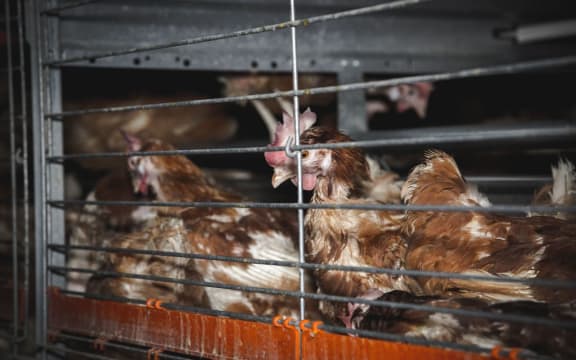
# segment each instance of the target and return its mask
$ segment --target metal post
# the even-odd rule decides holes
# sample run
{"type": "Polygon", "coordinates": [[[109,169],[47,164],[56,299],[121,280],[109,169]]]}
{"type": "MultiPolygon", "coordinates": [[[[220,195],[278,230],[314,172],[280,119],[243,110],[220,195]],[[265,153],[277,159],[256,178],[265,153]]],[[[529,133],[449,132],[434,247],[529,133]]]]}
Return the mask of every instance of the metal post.
{"type": "MultiPolygon", "coordinates": [[[[45,104],[44,108],[46,112],[62,111],[61,72],[60,67],[44,67],[46,82],[45,104]]],[[[65,209],[47,206],[47,239],[49,243],[60,244],[65,244],[65,209]]],[[[43,60],[50,60],[59,57],[59,37],[58,28],[59,17],[47,17],[42,19],[45,25],[45,40],[43,56],[43,60]]],[[[49,163],[47,170],[47,199],[64,199],[64,164],[49,163]]],[[[57,117],[46,120],[48,146],[47,150],[49,156],[59,156],[63,154],[63,121],[57,117]]],[[[49,251],[47,255],[48,265],[64,266],[66,261],[64,253],[49,251]]],[[[49,273],[48,286],[56,286],[64,289],[66,283],[66,278],[64,274],[49,273]]],[[[57,1],[53,0],[46,3],[47,7],[59,5],[57,1]]]]}
{"type": "Polygon", "coordinates": [[[34,195],[35,237],[35,281],[36,285],[35,300],[35,312],[36,316],[35,329],[35,339],[38,350],[38,359],[46,359],[46,353],[45,348],[47,335],[46,278],[46,251],[45,208],[46,204],[45,177],[45,135],[42,102],[43,84],[41,64],[39,0],[26,1],[26,33],[30,48],[31,80],[32,127],[33,131],[34,195]]]}
{"type": "MultiPolygon", "coordinates": [[[[298,91],[298,70],[296,32],[296,27],[292,26],[291,31],[292,68],[293,91],[298,91]]],[[[305,262],[304,245],[304,210],[300,207],[297,211],[298,219],[298,240],[299,262],[301,264],[305,262]]],[[[301,151],[296,151],[297,163],[297,176],[298,180],[297,189],[297,200],[298,204],[303,204],[302,173],[302,155],[301,151]]],[[[300,132],[299,115],[299,98],[296,93],[293,97],[293,109],[295,129],[295,145],[300,145],[300,141],[299,136],[300,132]]],[[[299,289],[301,293],[305,293],[305,270],[301,265],[299,268],[299,278],[300,280],[299,289]]],[[[295,11],[295,0],[290,0],[290,21],[294,22],[296,18],[295,11]]],[[[301,295],[300,300],[300,320],[305,319],[305,300],[301,295]]],[[[302,359],[302,341],[299,341],[301,347],[299,350],[300,359],[302,359]]],[[[302,337],[302,332],[299,332],[298,336],[302,337]]]]}
{"type": "MultiPolygon", "coordinates": [[[[12,336],[15,341],[19,335],[19,283],[18,274],[19,270],[18,247],[18,210],[17,195],[18,191],[16,174],[17,170],[16,163],[15,109],[14,100],[13,57],[12,46],[13,42],[12,35],[11,13],[10,0],[6,0],[5,5],[5,28],[7,40],[6,45],[7,70],[8,90],[9,119],[10,169],[11,195],[11,206],[12,246],[12,273],[13,291],[12,295],[13,307],[13,331],[12,336]]],[[[12,343],[12,352],[15,357],[17,354],[17,348],[15,343],[12,343]]]]}
{"type": "Polygon", "coordinates": [[[24,225],[22,243],[24,251],[23,298],[23,319],[24,323],[23,328],[22,339],[27,339],[29,334],[28,329],[30,325],[28,320],[29,316],[29,309],[30,293],[29,289],[30,269],[30,212],[29,176],[28,159],[29,152],[28,141],[28,92],[26,56],[24,50],[25,43],[24,26],[24,11],[22,1],[17,1],[17,16],[18,30],[19,52],[20,84],[21,126],[22,136],[21,153],[22,179],[23,195],[22,208],[23,212],[22,216],[24,225]]]}

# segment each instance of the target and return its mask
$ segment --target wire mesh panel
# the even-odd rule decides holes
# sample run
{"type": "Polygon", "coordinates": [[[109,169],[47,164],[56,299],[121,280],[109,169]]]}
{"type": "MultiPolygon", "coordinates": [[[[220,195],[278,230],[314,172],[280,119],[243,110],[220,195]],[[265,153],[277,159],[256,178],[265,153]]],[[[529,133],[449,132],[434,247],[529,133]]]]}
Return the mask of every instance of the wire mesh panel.
{"type": "MultiPolygon", "coordinates": [[[[362,1],[353,8],[341,0],[310,2],[248,0],[237,3],[223,0],[211,2],[32,1],[26,4],[27,36],[30,48],[34,156],[35,268],[26,262],[22,271],[35,270],[35,339],[41,356],[122,357],[128,352],[154,357],[249,358],[377,358],[382,352],[397,358],[571,357],[575,329],[572,249],[574,245],[573,169],[565,161],[564,195],[556,200],[547,187],[532,201],[533,189],[550,183],[549,162],[561,154],[574,161],[574,100],[555,95],[553,103],[538,89],[548,112],[543,117],[529,100],[517,104],[530,110],[501,119],[475,108],[474,93],[459,104],[464,89],[479,87],[500,95],[499,78],[517,83],[509,100],[522,96],[518,84],[534,74],[553,81],[570,81],[576,57],[563,17],[564,3],[552,6],[536,1],[524,6],[406,0],[377,3],[362,1]],[[505,16],[512,12],[521,23],[541,12],[545,27],[521,26],[505,16]],[[273,187],[289,179],[297,186],[271,190],[269,166],[274,168],[273,187]],[[442,92],[448,101],[440,115],[431,116],[442,92]],[[152,96],[129,97],[134,88],[158,91],[152,96]],[[423,151],[436,146],[458,155],[457,163],[443,151],[423,151]],[[526,29],[531,29],[534,44],[524,47],[526,29]],[[461,176],[489,191],[487,198],[461,176]],[[460,115],[483,118],[477,122],[451,118],[460,115]],[[156,69],[188,71],[154,73],[156,69]]],[[[13,260],[18,259],[18,233],[13,229],[13,260]]],[[[13,292],[14,314],[18,314],[19,292],[13,292]]],[[[14,319],[14,339],[24,331],[14,319]]],[[[14,284],[18,284],[18,262],[14,263],[14,284]]],[[[28,236],[22,241],[27,262],[28,236]]],[[[12,10],[6,2],[7,24],[12,10]]]]}
{"type": "Polygon", "coordinates": [[[27,97],[29,73],[27,69],[24,33],[24,11],[22,3],[18,1],[5,1],[2,5],[2,27],[0,31],[0,45],[2,52],[0,82],[2,129],[0,133],[2,138],[1,155],[2,186],[1,199],[0,249],[2,268],[0,272],[2,292],[0,350],[2,356],[33,353],[30,344],[33,340],[30,336],[31,327],[30,300],[33,293],[31,289],[31,260],[30,233],[33,223],[30,216],[30,200],[28,156],[29,152],[29,117],[27,97]]]}

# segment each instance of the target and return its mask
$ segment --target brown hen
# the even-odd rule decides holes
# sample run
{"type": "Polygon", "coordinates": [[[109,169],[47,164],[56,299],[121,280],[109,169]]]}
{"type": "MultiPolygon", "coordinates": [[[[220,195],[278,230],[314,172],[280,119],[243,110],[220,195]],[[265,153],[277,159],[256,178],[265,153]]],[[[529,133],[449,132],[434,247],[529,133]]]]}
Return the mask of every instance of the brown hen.
{"type": "MultiPolygon", "coordinates": [[[[157,220],[143,232],[132,234],[117,241],[119,247],[236,257],[297,262],[298,253],[294,245],[296,230],[295,212],[252,208],[159,207],[157,220]]],[[[224,261],[143,255],[113,255],[110,260],[111,267],[117,271],[203,281],[228,285],[257,287],[293,291],[299,291],[299,272],[297,268],[224,261]]],[[[152,283],[137,279],[107,279],[106,289],[112,293],[130,297],[145,297],[158,296],[161,300],[205,306],[209,306],[213,309],[269,316],[280,314],[298,317],[298,299],[293,297],[208,287],[201,289],[195,286],[163,282],[152,283]]],[[[163,202],[238,202],[244,200],[241,196],[217,186],[191,161],[183,156],[131,156],[128,160],[135,191],[147,193],[151,190],[156,199],[163,202]]],[[[172,146],[156,140],[144,141],[129,135],[130,151],[152,151],[175,150],[172,146]]],[[[314,305],[309,303],[310,317],[314,317],[314,305]]],[[[311,291],[310,282],[306,277],[307,291],[311,291]]]]}
{"type": "MultiPolygon", "coordinates": [[[[309,209],[305,218],[305,231],[306,261],[311,263],[337,265],[377,267],[397,270],[402,269],[406,247],[400,231],[403,214],[397,212],[342,209],[309,209]]],[[[337,149],[318,149],[302,151],[303,190],[313,190],[311,202],[317,204],[345,204],[372,205],[378,203],[371,195],[375,186],[373,176],[376,172],[371,169],[364,153],[356,148],[339,148],[337,149]]],[[[317,269],[314,273],[319,292],[331,295],[348,296],[356,297],[372,288],[376,288],[385,292],[393,289],[410,291],[419,290],[414,282],[403,276],[317,269]]],[[[283,152],[267,152],[266,157],[268,164],[274,168],[272,183],[275,188],[287,180],[297,183],[295,160],[287,157],[283,152]]],[[[310,127],[310,123],[300,137],[300,144],[334,143],[350,141],[351,139],[335,130],[322,127],[310,127]]],[[[345,304],[323,302],[321,310],[328,318],[335,319],[344,311],[345,304]]],[[[285,115],[283,124],[279,125],[273,146],[282,146],[286,140],[282,136],[286,131],[287,124],[285,115]]],[[[384,176],[379,172],[379,181],[387,182],[389,187],[393,189],[397,186],[396,176],[384,176]]],[[[379,193],[390,197],[390,203],[396,202],[398,192],[380,190],[379,193]]],[[[304,119],[310,116],[308,111],[301,115],[304,119]]]]}
{"type": "MultiPolygon", "coordinates": [[[[576,241],[576,223],[546,216],[524,217],[503,216],[490,213],[469,211],[463,212],[409,211],[403,228],[408,244],[406,267],[414,270],[435,271],[487,276],[511,276],[523,279],[548,279],[572,281],[576,278],[576,241]]],[[[407,179],[402,190],[403,199],[410,205],[432,205],[479,206],[485,200],[465,182],[453,158],[442,151],[427,151],[424,163],[415,167],[407,179]]],[[[481,281],[470,279],[420,278],[419,282],[427,294],[456,295],[482,298],[494,301],[519,300],[533,300],[555,302],[564,302],[576,299],[576,290],[567,288],[553,288],[520,283],[481,281]]]]}

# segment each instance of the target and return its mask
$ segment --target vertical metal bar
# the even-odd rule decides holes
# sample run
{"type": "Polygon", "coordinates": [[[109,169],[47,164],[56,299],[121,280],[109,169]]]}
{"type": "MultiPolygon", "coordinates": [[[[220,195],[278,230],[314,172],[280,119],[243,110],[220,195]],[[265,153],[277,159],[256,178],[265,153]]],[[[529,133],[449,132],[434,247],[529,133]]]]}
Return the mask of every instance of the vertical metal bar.
{"type": "MultiPolygon", "coordinates": [[[[296,28],[291,26],[292,66],[293,90],[298,91],[298,66],[297,59],[296,36],[296,28]]],[[[304,250],[304,209],[298,209],[298,233],[299,255],[299,263],[305,263],[304,250]]],[[[302,162],[301,151],[296,151],[297,161],[297,174],[298,178],[297,195],[297,200],[298,204],[303,204],[302,173],[302,162]]],[[[294,113],[295,132],[294,136],[296,145],[300,145],[299,132],[300,134],[299,113],[299,99],[298,95],[294,95],[293,99],[294,113]]],[[[300,281],[300,291],[305,292],[305,269],[301,266],[299,269],[300,281]]],[[[300,297],[300,320],[303,320],[305,316],[305,302],[303,297],[300,297]]],[[[290,0],[290,21],[295,21],[295,5],[294,0],[290,0]]]]}
{"type": "MultiPolygon", "coordinates": [[[[46,78],[45,111],[50,112],[62,112],[61,88],[61,69],[57,67],[46,67],[44,71],[46,78]]],[[[55,207],[47,206],[47,234],[49,243],[65,244],[65,222],[64,209],[55,207]]],[[[64,199],[64,169],[63,164],[55,163],[49,163],[47,171],[47,199],[64,199]]],[[[44,57],[48,59],[58,58],[59,52],[59,17],[49,17],[44,19],[45,29],[45,46],[44,57]]],[[[59,119],[50,118],[47,123],[48,137],[47,136],[49,156],[61,156],[63,152],[63,122],[59,119]]],[[[45,249],[48,253],[48,265],[65,266],[65,254],[45,249]]],[[[50,273],[48,279],[48,286],[56,286],[64,288],[66,279],[64,275],[50,273]]],[[[48,1],[48,6],[58,6],[57,0],[48,1]]]]}
{"type": "Polygon", "coordinates": [[[45,153],[45,137],[42,100],[43,95],[42,60],[40,34],[39,0],[26,1],[26,33],[30,46],[31,82],[32,122],[34,149],[34,204],[35,226],[35,281],[36,285],[35,300],[35,339],[38,350],[38,359],[46,359],[47,317],[46,296],[47,292],[46,283],[46,232],[45,223],[46,189],[45,185],[46,179],[45,166],[46,162],[45,153]]]}
{"type": "MultiPolygon", "coordinates": [[[[349,134],[368,132],[368,126],[366,116],[366,102],[364,89],[354,91],[338,92],[338,128],[349,134]]],[[[347,65],[343,67],[338,74],[338,81],[339,85],[354,83],[359,83],[364,81],[363,72],[359,66],[358,60],[352,60],[351,63],[347,62],[347,65]]]]}
{"type": "Polygon", "coordinates": [[[23,200],[22,204],[23,216],[23,227],[24,233],[23,237],[24,257],[23,292],[24,301],[23,302],[23,318],[24,324],[22,338],[26,339],[28,336],[28,331],[29,321],[28,323],[30,293],[29,289],[30,269],[30,227],[29,204],[30,198],[29,194],[28,143],[28,107],[26,61],[24,50],[25,41],[23,24],[24,22],[24,12],[21,1],[16,1],[17,5],[17,13],[19,52],[20,86],[21,100],[20,98],[21,108],[22,146],[21,157],[22,174],[23,190],[23,200]]]}
{"type": "MultiPolygon", "coordinates": [[[[5,17],[6,45],[7,67],[8,90],[10,145],[10,161],[11,203],[11,213],[12,219],[11,223],[12,229],[12,273],[13,291],[12,295],[13,307],[13,340],[17,339],[19,334],[19,298],[18,293],[19,289],[18,272],[18,210],[17,197],[16,158],[15,141],[16,139],[15,132],[14,95],[12,45],[13,43],[12,34],[11,13],[10,0],[6,0],[5,5],[5,17]]],[[[15,343],[13,343],[12,350],[13,354],[17,355],[15,343]]]]}

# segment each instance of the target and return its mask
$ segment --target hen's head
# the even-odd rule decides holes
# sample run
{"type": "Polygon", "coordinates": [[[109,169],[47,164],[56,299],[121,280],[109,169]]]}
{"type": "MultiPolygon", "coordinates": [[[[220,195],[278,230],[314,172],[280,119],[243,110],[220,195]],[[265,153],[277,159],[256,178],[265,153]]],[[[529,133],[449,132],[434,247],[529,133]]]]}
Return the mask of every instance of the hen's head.
{"type": "MultiPolygon", "coordinates": [[[[285,113],[283,113],[282,123],[278,123],[275,132],[273,142],[268,146],[285,146],[289,141],[293,141],[295,130],[295,122],[293,117],[285,113]]],[[[269,165],[275,168],[289,163],[292,159],[289,158],[284,151],[275,151],[273,152],[265,152],[264,157],[269,165]]],[[[300,134],[301,134],[315,123],[317,118],[315,113],[308,108],[304,113],[300,114],[299,121],[300,126],[299,129],[300,134]]]]}
{"type": "MultiPolygon", "coordinates": [[[[316,194],[326,198],[347,197],[357,190],[363,190],[364,183],[369,177],[368,166],[362,150],[354,148],[340,148],[336,149],[310,149],[302,151],[302,186],[304,190],[316,190],[316,194]],[[322,182],[323,186],[319,189],[320,180],[327,180],[322,182]]],[[[313,127],[303,132],[300,138],[300,145],[327,144],[352,141],[349,137],[334,129],[322,127],[313,127]]],[[[270,164],[274,169],[272,184],[275,188],[288,179],[297,185],[297,170],[296,159],[285,156],[285,160],[279,164],[270,164]]]]}
{"type": "MultiPolygon", "coordinates": [[[[168,173],[180,173],[185,174],[190,177],[194,176],[199,170],[195,165],[184,156],[174,155],[158,155],[144,156],[135,155],[127,157],[128,169],[132,178],[133,190],[136,194],[148,195],[151,189],[157,196],[160,188],[159,180],[162,175],[168,173]]],[[[159,140],[153,139],[144,140],[132,134],[121,131],[126,141],[128,152],[150,152],[175,150],[174,147],[159,140]]]]}
{"type": "MultiPolygon", "coordinates": [[[[153,188],[152,184],[157,181],[157,171],[151,157],[143,156],[131,156],[127,158],[128,169],[132,180],[133,190],[135,194],[149,195],[150,188],[153,188]]],[[[126,151],[131,152],[152,151],[153,145],[154,142],[144,141],[140,138],[124,131],[121,132],[127,143],[126,151]]]]}

